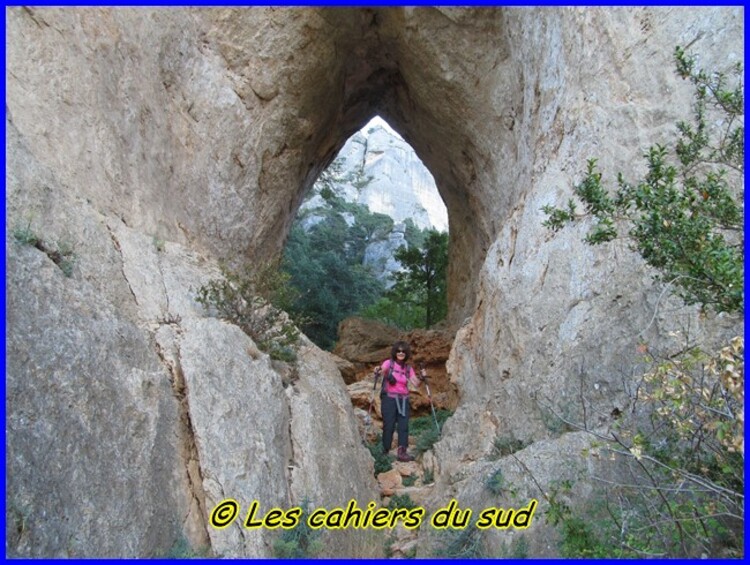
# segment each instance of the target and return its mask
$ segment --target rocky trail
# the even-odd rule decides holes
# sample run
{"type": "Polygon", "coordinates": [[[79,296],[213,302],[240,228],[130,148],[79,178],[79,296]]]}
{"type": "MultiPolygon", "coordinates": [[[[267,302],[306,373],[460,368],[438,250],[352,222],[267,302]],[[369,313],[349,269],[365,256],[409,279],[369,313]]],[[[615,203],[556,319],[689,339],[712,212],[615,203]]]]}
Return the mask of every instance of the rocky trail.
{"type": "MultiPolygon", "coordinates": [[[[434,487],[434,461],[431,450],[420,454],[416,446],[418,435],[410,433],[408,453],[414,457],[414,461],[404,462],[398,461],[396,456],[397,446],[397,434],[394,434],[393,446],[387,457],[391,469],[378,472],[376,466],[376,476],[380,497],[378,506],[383,508],[396,507],[424,507],[426,501],[430,496],[434,487]]],[[[387,546],[390,557],[414,557],[419,530],[411,530],[399,524],[389,533],[387,546]]],[[[355,408],[361,426],[362,436],[368,444],[373,445],[373,451],[380,453],[380,440],[382,432],[382,423],[379,419],[379,412],[373,411],[372,422],[368,428],[366,421],[367,412],[359,408],[355,408]]],[[[378,466],[384,465],[384,457],[378,466]]]]}
{"type": "MultiPolygon", "coordinates": [[[[377,322],[356,318],[343,320],[339,328],[339,341],[334,352],[339,358],[337,362],[345,379],[363,441],[373,446],[373,451],[379,454],[382,429],[380,402],[380,381],[374,382],[373,369],[389,356],[391,344],[401,338],[412,345],[412,363],[425,363],[434,410],[454,411],[458,402],[457,388],[450,382],[445,368],[453,338],[449,333],[436,330],[415,330],[406,334],[377,322]]],[[[428,418],[431,433],[434,419],[425,385],[410,394],[411,413],[410,422],[409,452],[416,460],[402,463],[396,459],[398,436],[394,434],[392,448],[388,456],[390,469],[378,472],[379,468],[389,466],[381,459],[376,468],[376,477],[380,494],[379,506],[385,508],[395,504],[401,507],[421,507],[431,494],[434,486],[434,461],[430,450],[420,454],[417,445],[420,434],[413,422],[418,418],[428,418]]],[[[391,557],[414,557],[419,530],[411,530],[399,524],[389,533],[388,551],[391,557]]]]}

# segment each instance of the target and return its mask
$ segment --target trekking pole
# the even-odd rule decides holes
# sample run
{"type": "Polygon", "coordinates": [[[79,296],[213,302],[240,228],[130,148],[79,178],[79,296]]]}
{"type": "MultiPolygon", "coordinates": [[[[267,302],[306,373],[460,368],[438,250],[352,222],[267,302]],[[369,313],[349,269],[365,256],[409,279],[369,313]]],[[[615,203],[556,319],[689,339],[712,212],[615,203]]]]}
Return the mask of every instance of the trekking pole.
{"type": "MultiPolygon", "coordinates": [[[[426,388],[427,395],[430,402],[432,414],[436,427],[439,435],[441,432],[437,419],[433,402],[429,386],[427,382],[427,376],[422,377],[422,378],[426,388]]],[[[425,367],[423,361],[420,365],[420,372],[424,371],[425,367]]]]}
{"type": "Polygon", "coordinates": [[[381,373],[381,369],[378,365],[374,372],[374,380],[372,396],[367,415],[365,419],[366,429],[366,437],[368,433],[369,434],[371,422],[371,414],[374,404],[377,385],[378,380],[381,373]]]}

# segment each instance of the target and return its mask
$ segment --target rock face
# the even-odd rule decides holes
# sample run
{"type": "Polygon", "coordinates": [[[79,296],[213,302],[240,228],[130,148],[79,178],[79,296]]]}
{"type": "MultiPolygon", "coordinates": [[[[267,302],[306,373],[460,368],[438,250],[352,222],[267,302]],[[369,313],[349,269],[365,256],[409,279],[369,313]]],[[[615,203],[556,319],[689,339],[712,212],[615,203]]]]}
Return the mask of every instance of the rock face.
{"type": "MultiPolygon", "coordinates": [[[[307,344],[299,364],[299,379],[286,386],[249,338],[228,324],[213,319],[194,302],[195,289],[216,275],[219,258],[242,264],[278,256],[302,197],[350,136],[377,113],[385,118],[415,150],[434,177],[450,218],[449,321],[458,332],[447,367],[462,401],[435,448],[436,496],[426,506],[443,505],[442,496],[460,496],[462,506],[483,504],[480,486],[493,440],[503,436],[533,443],[518,456],[545,488],[581,452],[574,433],[555,440],[543,424],[543,404],[576,414],[575,400],[582,387],[592,392],[593,407],[605,414],[624,401],[622,367],[631,367],[634,347],[643,340],[665,351],[686,338],[673,333],[689,327],[691,340],[706,343],[742,331],[741,319],[701,319],[694,310],[668,307],[642,263],[621,243],[593,249],[581,243],[582,230],[551,237],[542,227],[541,206],[566,202],[589,157],[597,157],[605,176],[628,170],[650,144],[673,136],[675,122],[689,116],[691,88],[672,73],[673,46],[692,44],[706,69],[743,60],[743,8],[681,8],[366,9],[8,9],[6,13],[6,97],[7,437],[6,554],[14,556],[159,556],[182,540],[225,556],[270,556],[275,532],[243,529],[240,519],[221,531],[206,524],[211,511],[224,498],[237,498],[243,515],[254,498],[264,505],[293,505],[307,492],[315,505],[339,504],[339,493],[366,504],[376,492],[369,459],[357,439],[357,425],[335,364],[307,344]],[[62,267],[55,249],[73,249],[73,263],[62,267]],[[46,245],[27,245],[31,231],[46,245]]],[[[528,530],[536,556],[555,554],[541,520],[528,530]]],[[[326,545],[332,555],[361,554],[354,531],[342,531],[340,543],[326,545]]]]}
{"type": "Polygon", "coordinates": [[[383,214],[393,219],[394,225],[390,233],[374,235],[365,248],[363,264],[372,268],[375,276],[389,288],[394,284],[391,274],[403,268],[394,256],[399,247],[408,245],[405,235],[406,229],[405,220],[411,220],[420,229],[436,229],[445,233],[448,229],[447,212],[435,185],[434,179],[407,143],[379,118],[375,118],[348,140],[328,170],[328,182],[317,182],[299,210],[304,214],[297,219],[306,230],[321,221],[330,205],[319,193],[324,186],[346,202],[360,204],[373,213],[383,214]]]}
{"type": "Polygon", "coordinates": [[[365,205],[373,212],[388,215],[397,223],[410,219],[421,229],[434,228],[444,232],[448,230],[448,220],[446,211],[432,176],[416,155],[411,147],[398,135],[373,120],[348,140],[339,153],[343,165],[341,176],[353,180],[337,187],[340,195],[350,202],[355,202],[365,205]]]}

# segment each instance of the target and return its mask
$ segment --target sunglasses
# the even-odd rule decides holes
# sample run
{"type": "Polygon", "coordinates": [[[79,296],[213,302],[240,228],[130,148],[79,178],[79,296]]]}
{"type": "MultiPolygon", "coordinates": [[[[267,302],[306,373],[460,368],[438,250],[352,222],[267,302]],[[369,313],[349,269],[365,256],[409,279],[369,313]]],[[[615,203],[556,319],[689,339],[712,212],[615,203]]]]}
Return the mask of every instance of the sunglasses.
{"type": "Polygon", "coordinates": [[[406,351],[401,349],[400,349],[396,351],[397,355],[399,353],[404,353],[405,355],[406,351]]]}

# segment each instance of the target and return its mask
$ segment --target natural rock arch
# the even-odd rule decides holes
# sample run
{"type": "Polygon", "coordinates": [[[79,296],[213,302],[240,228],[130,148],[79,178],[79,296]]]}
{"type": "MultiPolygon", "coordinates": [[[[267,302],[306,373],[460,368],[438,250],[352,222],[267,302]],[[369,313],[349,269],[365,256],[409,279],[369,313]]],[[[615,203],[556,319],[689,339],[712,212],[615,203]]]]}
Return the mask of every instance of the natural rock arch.
{"type": "MultiPolygon", "coordinates": [[[[277,220],[270,223],[269,240],[285,236],[303,195],[344,144],[347,138],[376,114],[383,115],[413,148],[434,176],[450,218],[451,250],[449,281],[450,320],[457,323],[473,310],[477,274],[494,234],[495,224],[487,217],[488,195],[492,193],[493,168],[485,142],[498,143],[497,139],[481,139],[474,127],[483,121],[484,106],[474,78],[503,63],[510,56],[503,28],[504,18],[502,10],[420,10],[418,14],[402,9],[312,10],[305,16],[319,25],[309,40],[318,47],[328,44],[311,68],[299,72],[307,75],[295,107],[288,108],[305,122],[305,131],[288,131],[280,151],[262,162],[261,190],[274,191],[275,180],[284,176],[281,167],[297,172],[297,182],[290,185],[292,206],[279,210],[277,220]],[[431,63],[438,47],[429,43],[448,30],[458,44],[471,45],[471,49],[450,54],[449,70],[431,63]],[[292,159],[283,156],[291,151],[292,159]]],[[[236,69],[255,70],[249,59],[253,51],[249,46],[232,57],[236,69]]],[[[255,97],[262,97],[268,85],[250,87],[255,97]]],[[[241,32],[223,28],[220,33],[237,35],[241,32]]],[[[242,28],[242,17],[229,26],[242,28]]],[[[498,133],[508,129],[507,120],[498,133]]],[[[266,248],[276,252],[277,244],[266,248]]]]}

